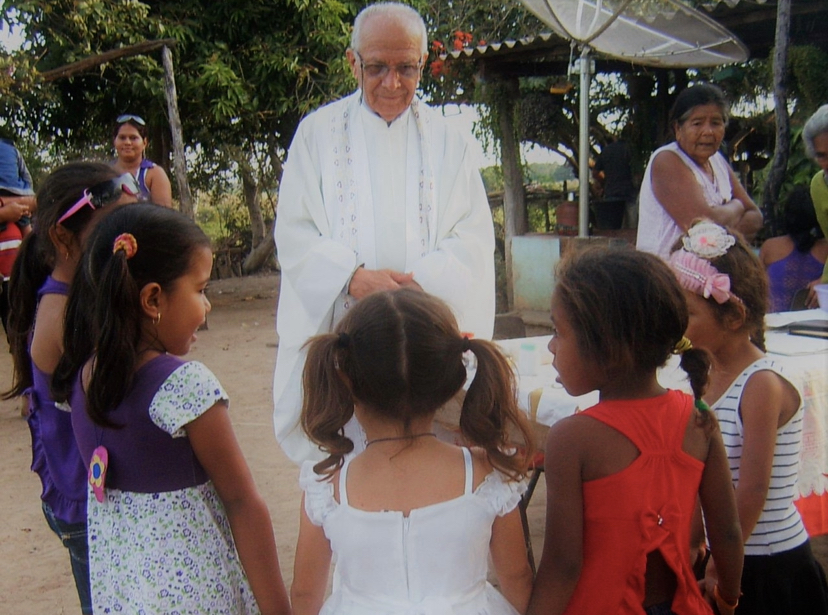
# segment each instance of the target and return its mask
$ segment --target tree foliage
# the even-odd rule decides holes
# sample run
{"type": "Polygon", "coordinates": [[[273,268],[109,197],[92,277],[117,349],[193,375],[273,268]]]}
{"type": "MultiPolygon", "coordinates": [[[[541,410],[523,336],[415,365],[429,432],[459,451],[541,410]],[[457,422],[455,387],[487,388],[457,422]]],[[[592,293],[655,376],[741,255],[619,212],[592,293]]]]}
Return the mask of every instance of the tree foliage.
{"type": "MultiPolygon", "coordinates": [[[[348,85],[344,51],[358,3],[345,0],[279,0],[275,2],[191,0],[6,0],[3,5],[5,15],[16,14],[30,44],[27,54],[35,71],[43,72],[88,56],[141,41],[172,36],[177,42],[174,53],[179,102],[184,134],[197,166],[203,164],[205,170],[219,162],[226,163],[227,145],[250,153],[263,143],[267,152],[282,157],[301,117],[313,108],[341,93],[348,85]]],[[[12,112],[16,121],[45,138],[53,139],[57,152],[109,151],[113,118],[126,111],[143,115],[153,127],[154,156],[165,155],[165,106],[162,69],[159,55],[136,56],[102,66],[97,70],[47,86],[24,87],[19,81],[17,89],[20,102],[12,112]]]]}
{"type": "MultiPolygon", "coordinates": [[[[138,55],[102,65],[86,73],[46,85],[38,75],[79,59],[147,40],[176,39],[173,55],[190,179],[197,190],[241,190],[242,170],[259,185],[247,194],[274,195],[285,153],[299,120],[309,111],[355,87],[344,57],[354,16],[367,0],[3,0],[1,17],[20,23],[28,43],[24,50],[0,55],[0,117],[29,135],[31,144],[49,148],[54,160],[80,156],[110,157],[112,119],[123,111],[143,115],[152,127],[150,156],[163,163],[168,153],[168,136],[160,54],[138,55]]],[[[423,93],[432,103],[467,102],[482,104],[478,137],[496,141],[499,129],[497,97],[503,92],[481,73],[478,61],[446,56],[445,51],[536,35],[548,28],[516,2],[504,3],[491,0],[411,0],[425,18],[429,34],[429,58],[422,82],[423,93]]],[[[698,73],[634,70],[629,74],[594,80],[591,92],[591,141],[595,151],[631,119],[636,125],[635,143],[642,167],[649,149],[662,138],[663,120],[653,105],[668,109],[672,96],[694,78],[715,78],[734,99],[755,97],[767,93],[769,67],[759,61],[740,66],[698,73]]],[[[550,93],[566,76],[520,80],[519,121],[514,122],[520,140],[538,143],[574,160],[578,136],[578,90],[550,93]]],[[[794,117],[821,101],[826,63],[825,54],[805,47],[791,52],[792,92],[799,102],[794,117]]]]}

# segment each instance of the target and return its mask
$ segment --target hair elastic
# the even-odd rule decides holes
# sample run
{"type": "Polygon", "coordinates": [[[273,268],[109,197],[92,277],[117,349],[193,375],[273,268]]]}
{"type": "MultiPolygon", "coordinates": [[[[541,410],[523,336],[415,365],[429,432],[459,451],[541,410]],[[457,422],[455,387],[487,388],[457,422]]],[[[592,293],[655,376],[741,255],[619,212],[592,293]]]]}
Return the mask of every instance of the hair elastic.
{"type": "Polygon", "coordinates": [[[467,335],[462,338],[462,344],[461,348],[463,352],[469,351],[471,348],[471,344],[470,339],[467,335]]]}
{"type": "Polygon", "coordinates": [[[341,348],[347,348],[350,343],[350,336],[346,333],[343,332],[339,334],[337,341],[337,346],[341,348]]]}
{"type": "Polygon", "coordinates": [[[692,342],[684,335],[675,345],[673,349],[672,353],[676,355],[680,355],[689,350],[693,348],[692,342]]]}
{"type": "Polygon", "coordinates": [[[127,260],[132,258],[136,254],[138,245],[135,237],[129,233],[122,233],[115,238],[113,245],[113,254],[117,253],[118,251],[123,250],[127,260]]]}
{"type": "Polygon", "coordinates": [[[694,404],[695,408],[701,412],[708,412],[710,409],[709,405],[701,399],[696,399],[694,404]]]}

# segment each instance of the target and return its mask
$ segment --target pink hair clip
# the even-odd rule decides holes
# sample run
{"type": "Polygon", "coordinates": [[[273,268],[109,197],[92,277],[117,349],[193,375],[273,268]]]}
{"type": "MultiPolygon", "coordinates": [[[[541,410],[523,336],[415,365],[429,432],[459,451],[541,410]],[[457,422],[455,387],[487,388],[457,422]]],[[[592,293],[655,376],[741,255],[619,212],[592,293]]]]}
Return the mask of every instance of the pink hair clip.
{"type": "Polygon", "coordinates": [[[137,251],[137,240],[131,233],[123,233],[115,238],[113,245],[113,254],[117,253],[120,250],[124,250],[127,260],[132,258],[137,251]]]}
{"type": "Polygon", "coordinates": [[[720,273],[710,262],[684,249],[681,249],[671,254],[669,264],[675,273],[680,284],[685,289],[707,298],[712,298],[721,305],[734,297],[730,292],[731,283],[729,275],[720,273]]]}

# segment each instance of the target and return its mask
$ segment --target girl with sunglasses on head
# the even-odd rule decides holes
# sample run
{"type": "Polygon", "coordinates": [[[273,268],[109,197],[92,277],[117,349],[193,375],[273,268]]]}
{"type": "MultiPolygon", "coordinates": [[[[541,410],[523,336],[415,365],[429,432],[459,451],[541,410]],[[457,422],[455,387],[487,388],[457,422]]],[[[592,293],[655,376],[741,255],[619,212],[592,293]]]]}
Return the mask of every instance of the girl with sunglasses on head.
{"type": "Polygon", "coordinates": [[[34,230],[23,242],[12,272],[10,284],[11,308],[9,332],[14,364],[14,386],[3,395],[6,399],[24,394],[28,397],[28,420],[32,438],[32,470],[38,473],[42,484],[42,509],[50,527],[61,539],[69,551],[72,570],[83,613],[92,613],[89,585],[86,522],[86,470],[77,448],[69,413],[56,405],[50,390],[52,376],[63,354],[64,310],[69,287],[81,255],[84,240],[94,225],[116,204],[134,201],[137,188],[128,178],[119,177],[113,168],[103,163],[79,162],[65,165],[51,173],[38,191],[34,230]]]}
{"type": "MultiPolygon", "coordinates": [[[[185,214],[141,202],[108,215],[90,237],[68,299],[68,313],[78,309],[86,311],[92,350],[77,366],[70,402],[72,423],[80,452],[90,474],[87,492],[91,591],[95,613],[289,614],[290,608],[280,570],[272,525],[266,504],[259,494],[230,421],[227,394],[213,373],[200,362],[184,360],[211,306],[204,293],[213,267],[210,240],[185,214]]],[[[67,355],[74,357],[75,336],[66,336],[67,355]]]]}
{"type": "Polygon", "coordinates": [[[125,114],[117,117],[113,132],[113,140],[117,158],[113,165],[116,170],[120,173],[128,172],[135,177],[141,189],[141,200],[148,201],[167,207],[173,207],[170,181],[163,168],[145,157],[145,151],[148,144],[148,130],[145,120],[139,116],[131,114],[125,114]]]}

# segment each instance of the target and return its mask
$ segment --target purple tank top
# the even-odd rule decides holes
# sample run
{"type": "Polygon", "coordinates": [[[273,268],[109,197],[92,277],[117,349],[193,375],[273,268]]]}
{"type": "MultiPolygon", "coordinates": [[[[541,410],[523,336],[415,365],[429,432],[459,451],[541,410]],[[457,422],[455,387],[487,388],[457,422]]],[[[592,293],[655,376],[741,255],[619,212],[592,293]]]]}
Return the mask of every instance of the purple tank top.
{"type": "Polygon", "coordinates": [[[179,490],[208,482],[208,476],[196,457],[188,438],[172,436],[154,424],[149,413],[151,402],[163,383],[184,361],[171,355],[160,355],[142,366],[135,374],[132,387],[120,404],[107,413],[107,417],[122,428],[106,428],[93,423],[86,412],[86,401],[79,375],[71,399],[72,421],[81,456],[85,460],[91,460],[94,449],[101,444],[107,448],[109,460],[105,488],[142,493],[155,493],[179,490]]]}
{"type": "MultiPolygon", "coordinates": [[[[51,375],[39,370],[32,360],[33,384],[26,392],[29,402],[29,413],[27,418],[32,438],[32,470],[39,475],[42,485],[41,499],[49,505],[57,518],[68,523],[86,523],[87,474],[74,437],[70,413],[56,407],[50,391],[51,375]]],[[[68,285],[49,277],[38,292],[38,303],[45,294],[68,295],[68,285]]]]}
{"type": "Polygon", "coordinates": [[[776,312],[789,311],[794,294],[822,275],[824,265],[817,260],[810,252],[801,252],[795,249],[788,256],[768,266],[767,271],[769,280],[770,300],[770,312],[776,312]]]}
{"type": "Polygon", "coordinates": [[[138,183],[141,191],[140,200],[145,201],[149,201],[151,196],[150,191],[146,183],[146,175],[147,171],[155,166],[153,162],[145,158],[141,162],[136,180],[138,183]]]}

